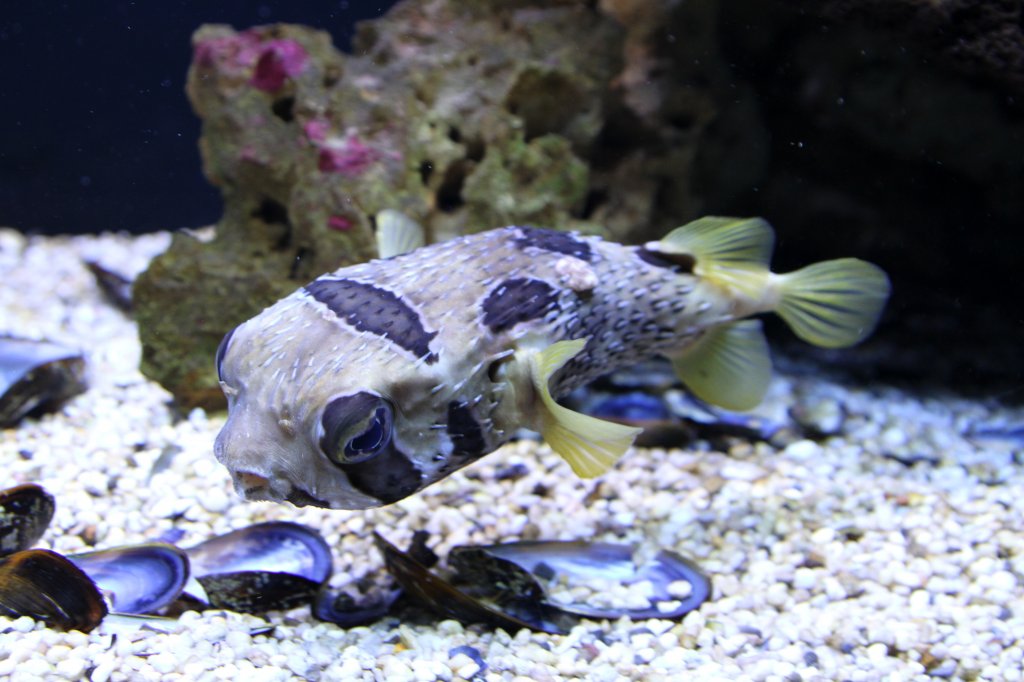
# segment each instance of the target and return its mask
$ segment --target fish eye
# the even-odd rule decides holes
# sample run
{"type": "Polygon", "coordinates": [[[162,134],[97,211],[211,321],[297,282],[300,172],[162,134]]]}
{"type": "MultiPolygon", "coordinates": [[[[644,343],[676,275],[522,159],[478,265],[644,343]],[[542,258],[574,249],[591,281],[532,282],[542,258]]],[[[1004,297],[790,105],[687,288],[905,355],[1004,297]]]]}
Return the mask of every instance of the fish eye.
{"type": "Polygon", "coordinates": [[[364,391],[352,395],[336,397],[327,404],[321,418],[323,433],[320,443],[321,450],[333,462],[338,465],[352,464],[367,461],[385,449],[390,443],[393,430],[393,410],[389,402],[379,396],[364,391]]]}
{"type": "Polygon", "coordinates": [[[349,461],[361,461],[365,456],[374,454],[386,446],[390,440],[391,432],[391,411],[385,404],[376,409],[365,431],[348,441],[344,446],[344,453],[349,461]]]}

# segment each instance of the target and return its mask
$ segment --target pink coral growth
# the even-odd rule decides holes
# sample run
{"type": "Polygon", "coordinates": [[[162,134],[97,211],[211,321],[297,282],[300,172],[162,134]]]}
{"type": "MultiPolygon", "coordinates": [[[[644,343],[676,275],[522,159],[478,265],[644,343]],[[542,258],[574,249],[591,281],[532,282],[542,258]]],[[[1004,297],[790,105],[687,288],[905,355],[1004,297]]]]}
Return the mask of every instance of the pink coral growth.
{"type": "Polygon", "coordinates": [[[347,231],[353,227],[352,221],[346,217],[341,215],[332,215],[327,219],[329,229],[340,231],[347,231]]]}
{"type": "Polygon", "coordinates": [[[271,40],[265,44],[257,62],[250,82],[254,87],[266,91],[275,91],[281,88],[287,78],[296,76],[304,70],[308,57],[306,50],[296,41],[287,39],[271,40]]]}
{"type": "Polygon", "coordinates": [[[321,119],[314,119],[306,122],[302,128],[308,140],[315,144],[323,143],[326,138],[329,127],[329,123],[321,119]]]}
{"type": "Polygon", "coordinates": [[[318,161],[318,169],[323,172],[337,172],[350,177],[362,174],[382,156],[378,151],[362,142],[356,135],[349,135],[342,145],[325,147],[321,149],[318,161]]]}
{"type": "Polygon", "coordinates": [[[228,74],[235,74],[249,69],[256,60],[260,49],[260,37],[254,33],[248,31],[239,34],[212,38],[198,42],[194,47],[194,60],[197,65],[205,68],[216,67],[228,74]]]}
{"type": "Polygon", "coordinates": [[[276,91],[282,86],[287,78],[296,76],[304,69],[308,60],[308,54],[301,44],[292,39],[275,39],[264,42],[258,32],[251,30],[232,35],[215,37],[200,41],[194,47],[194,62],[202,68],[216,68],[228,75],[243,75],[251,70],[250,85],[265,91],[276,91]]]}

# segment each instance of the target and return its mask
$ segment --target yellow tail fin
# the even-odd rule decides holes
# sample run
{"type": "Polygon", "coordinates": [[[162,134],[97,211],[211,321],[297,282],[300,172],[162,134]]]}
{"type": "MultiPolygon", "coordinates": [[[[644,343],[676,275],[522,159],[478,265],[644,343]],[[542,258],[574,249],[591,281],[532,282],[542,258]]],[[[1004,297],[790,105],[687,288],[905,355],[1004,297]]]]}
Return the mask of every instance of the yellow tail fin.
{"type": "Polygon", "coordinates": [[[877,266],[855,258],[845,258],[814,264],[793,272],[776,276],[780,298],[775,312],[783,318],[797,336],[815,345],[828,348],[846,347],[859,342],[873,331],[890,291],[888,276],[877,266]]]}

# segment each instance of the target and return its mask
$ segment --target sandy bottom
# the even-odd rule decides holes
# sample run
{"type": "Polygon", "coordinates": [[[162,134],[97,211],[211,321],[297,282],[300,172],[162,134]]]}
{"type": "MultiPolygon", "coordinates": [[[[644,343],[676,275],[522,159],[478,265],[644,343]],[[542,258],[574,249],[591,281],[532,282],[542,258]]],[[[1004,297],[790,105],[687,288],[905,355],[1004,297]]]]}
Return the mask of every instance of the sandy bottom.
{"type": "Polygon", "coordinates": [[[565,636],[497,631],[451,621],[412,625],[393,618],[349,630],[317,622],[303,609],[257,617],[221,611],[186,612],[171,633],[102,625],[90,634],[56,632],[27,619],[0,619],[0,675],[18,679],[216,679],[279,680],[299,678],[418,680],[676,679],[687,670],[693,679],[809,680],[1024,679],[1024,519],[1021,430],[1024,410],[945,396],[911,394],[885,386],[843,387],[800,365],[776,379],[761,413],[783,420],[794,405],[836,433],[816,441],[785,433],[765,444],[733,439],[698,443],[687,450],[637,449],[601,480],[581,481],[545,447],[529,441],[510,445],[419,495],[378,511],[337,512],[241,501],[233,492],[228,474],[212,457],[212,442],[225,417],[198,411],[176,419],[166,392],[137,373],[139,349],[133,322],[105,302],[80,258],[92,258],[131,275],[168,242],[168,235],[31,239],[0,229],[0,332],[64,342],[84,349],[92,388],[53,414],[0,433],[0,455],[5,475],[0,487],[35,481],[56,495],[59,509],[41,545],[66,553],[150,540],[174,529],[183,531],[182,546],[255,522],[279,518],[319,528],[335,552],[334,586],[344,587],[383,570],[369,535],[374,530],[403,547],[416,529],[430,531],[432,547],[443,557],[453,545],[532,539],[587,539],[656,543],[696,560],[713,579],[713,598],[681,621],[585,621],[565,636]],[[523,476],[511,479],[499,474],[517,463],[523,476]]]}

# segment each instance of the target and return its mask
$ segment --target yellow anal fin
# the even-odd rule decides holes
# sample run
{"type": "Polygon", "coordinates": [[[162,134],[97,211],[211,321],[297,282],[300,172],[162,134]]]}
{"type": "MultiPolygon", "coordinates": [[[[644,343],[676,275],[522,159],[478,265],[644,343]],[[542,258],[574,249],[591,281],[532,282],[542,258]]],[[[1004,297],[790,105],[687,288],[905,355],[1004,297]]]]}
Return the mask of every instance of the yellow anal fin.
{"type": "Polygon", "coordinates": [[[748,410],[760,403],[766,393],[771,377],[771,361],[767,344],[759,320],[743,320],[710,328],[695,345],[673,360],[673,365],[679,378],[701,399],[731,410],[748,410]]]}
{"type": "Polygon", "coordinates": [[[775,310],[799,337],[812,344],[828,348],[838,348],[853,345],[871,333],[889,296],[890,286],[887,275],[877,266],[855,258],[845,258],[814,264],[793,272],[775,276],[779,292],[779,301],[775,310]]]}
{"type": "Polygon", "coordinates": [[[425,242],[425,237],[423,229],[418,223],[399,211],[391,209],[385,209],[376,214],[378,254],[382,258],[388,258],[406,253],[423,246],[425,242]]]}
{"type": "Polygon", "coordinates": [[[608,470],[629,448],[642,429],[620,425],[576,412],[558,404],[550,393],[549,382],[551,377],[586,346],[586,338],[558,342],[533,356],[530,367],[532,381],[542,402],[541,419],[541,432],[544,439],[553,450],[567,461],[577,475],[587,478],[598,476],[608,470]]]}

